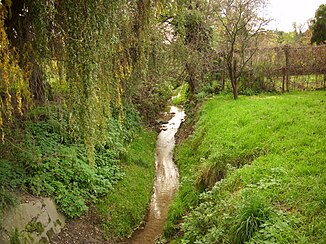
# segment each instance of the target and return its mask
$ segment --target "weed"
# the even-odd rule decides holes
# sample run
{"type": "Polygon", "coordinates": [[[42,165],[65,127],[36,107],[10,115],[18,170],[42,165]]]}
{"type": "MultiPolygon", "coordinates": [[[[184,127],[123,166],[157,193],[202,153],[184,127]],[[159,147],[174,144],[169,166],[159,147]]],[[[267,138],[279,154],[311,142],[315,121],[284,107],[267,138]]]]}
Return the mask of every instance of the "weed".
{"type": "Polygon", "coordinates": [[[17,198],[11,191],[21,184],[23,184],[25,177],[24,173],[22,169],[16,165],[11,165],[8,161],[1,159],[0,160],[0,212],[1,212],[10,207],[14,206],[18,203],[18,199],[17,198]]]}
{"type": "Polygon", "coordinates": [[[235,233],[234,238],[234,243],[243,243],[249,240],[253,236],[255,232],[259,230],[260,226],[268,220],[270,216],[272,211],[266,202],[266,200],[262,198],[260,194],[251,194],[241,201],[243,202],[238,211],[237,216],[236,224],[233,232],[235,233]]]}
{"type": "Polygon", "coordinates": [[[11,232],[9,236],[10,238],[10,244],[19,244],[21,243],[20,238],[21,240],[22,235],[16,227],[12,233],[11,232]]]}
{"type": "MultiPolygon", "coordinates": [[[[127,144],[131,141],[139,127],[139,116],[133,108],[126,106],[122,125],[112,115],[107,121],[108,125],[104,141],[99,142],[94,151],[94,162],[90,165],[90,158],[82,139],[69,134],[69,128],[66,118],[58,113],[55,106],[48,107],[39,107],[31,111],[28,116],[28,120],[14,131],[11,147],[6,147],[12,152],[6,154],[6,160],[0,160],[0,186],[5,190],[11,190],[17,187],[27,187],[33,194],[53,197],[58,205],[59,210],[71,218],[75,218],[86,212],[90,203],[95,203],[99,197],[104,196],[112,191],[113,187],[124,175],[118,163],[125,153],[127,144]]],[[[10,198],[6,191],[1,190],[2,204],[10,204],[10,198]]]]}
{"type": "Polygon", "coordinates": [[[0,188],[0,207],[1,211],[2,211],[10,207],[17,205],[18,202],[17,197],[16,197],[11,193],[9,191],[2,188],[0,188]]]}

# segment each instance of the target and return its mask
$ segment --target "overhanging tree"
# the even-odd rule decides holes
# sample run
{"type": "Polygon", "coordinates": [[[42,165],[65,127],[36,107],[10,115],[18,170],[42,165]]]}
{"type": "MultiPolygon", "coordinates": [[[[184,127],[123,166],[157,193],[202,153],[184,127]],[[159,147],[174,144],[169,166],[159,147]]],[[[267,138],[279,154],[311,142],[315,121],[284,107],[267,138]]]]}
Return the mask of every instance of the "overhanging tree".
{"type": "Polygon", "coordinates": [[[162,100],[160,94],[154,88],[161,86],[165,79],[162,73],[163,62],[166,49],[159,31],[157,16],[168,5],[167,1],[155,1],[143,0],[131,1],[127,0],[111,1],[68,0],[64,1],[30,0],[2,0],[0,4],[0,106],[0,133],[4,139],[3,129],[15,114],[23,114],[25,107],[30,107],[29,103],[42,106],[47,104],[53,92],[57,102],[64,106],[69,105],[65,111],[71,133],[75,139],[83,141],[91,155],[96,145],[101,144],[105,139],[104,132],[107,128],[107,118],[111,116],[113,111],[117,111],[119,121],[122,121],[123,104],[130,103],[142,105],[146,102],[153,104],[159,104],[162,100]],[[142,92],[148,89],[148,93],[142,92]]]}

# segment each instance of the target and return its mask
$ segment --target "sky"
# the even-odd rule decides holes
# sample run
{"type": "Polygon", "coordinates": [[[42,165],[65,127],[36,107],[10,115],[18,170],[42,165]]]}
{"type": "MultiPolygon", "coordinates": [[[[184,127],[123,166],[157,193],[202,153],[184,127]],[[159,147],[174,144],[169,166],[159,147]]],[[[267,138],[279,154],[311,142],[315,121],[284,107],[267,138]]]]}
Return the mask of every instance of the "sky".
{"type": "MultiPolygon", "coordinates": [[[[267,8],[267,13],[273,20],[267,27],[267,29],[286,31],[286,32],[293,31],[293,27],[292,23],[295,22],[298,24],[306,24],[307,20],[314,17],[316,11],[321,4],[326,4],[326,0],[269,0],[270,3],[267,8]]],[[[305,30],[309,26],[305,25],[305,30]]]]}

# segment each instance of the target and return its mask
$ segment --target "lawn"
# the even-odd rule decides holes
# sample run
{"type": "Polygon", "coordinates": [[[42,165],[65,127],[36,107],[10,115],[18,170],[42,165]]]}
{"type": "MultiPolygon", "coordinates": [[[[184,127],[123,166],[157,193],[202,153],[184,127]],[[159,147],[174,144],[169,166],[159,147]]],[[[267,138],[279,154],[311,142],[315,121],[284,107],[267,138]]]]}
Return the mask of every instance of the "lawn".
{"type": "Polygon", "coordinates": [[[326,239],[325,227],[326,222],[326,91],[300,92],[281,95],[265,95],[242,97],[235,102],[230,96],[218,96],[204,103],[193,134],[176,149],[176,162],[180,169],[181,179],[180,190],[170,210],[165,232],[166,238],[175,238],[175,242],[190,243],[287,243],[291,242],[302,243],[324,243],[326,239]]]}

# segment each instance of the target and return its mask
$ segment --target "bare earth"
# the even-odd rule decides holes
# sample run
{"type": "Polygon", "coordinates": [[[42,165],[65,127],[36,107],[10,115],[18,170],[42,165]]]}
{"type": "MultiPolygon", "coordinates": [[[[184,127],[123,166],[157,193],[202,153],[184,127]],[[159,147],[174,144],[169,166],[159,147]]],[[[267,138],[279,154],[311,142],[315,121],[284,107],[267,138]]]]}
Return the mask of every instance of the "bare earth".
{"type": "Polygon", "coordinates": [[[98,218],[92,209],[90,209],[87,215],[83,215],[83,216],[75,220],[68,220],[65,226],[59,235],[55,236],[51,241],[51,243],[56,244],[70,244],[74,243],[83,244],[108,244],[115,243],[105,239],[103,235],[100,230],[99,224],[100,222],[98,218]]]}

